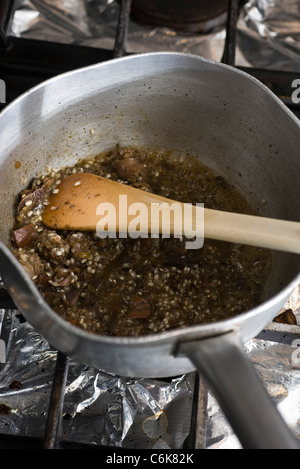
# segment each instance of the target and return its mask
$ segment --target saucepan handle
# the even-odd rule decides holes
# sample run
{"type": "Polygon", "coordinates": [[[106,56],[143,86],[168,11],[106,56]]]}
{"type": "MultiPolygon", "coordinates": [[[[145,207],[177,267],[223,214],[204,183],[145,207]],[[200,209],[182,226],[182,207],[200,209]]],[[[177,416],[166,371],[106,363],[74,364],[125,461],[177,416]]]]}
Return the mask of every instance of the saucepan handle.
{"type": "Polygon", "coordinates": [[[220,405],[232,428],[244,449],[300,449],[299,442],[289,429],[272,401],[256,371],[243,349],[239,336],[235,332],[223,335],[180,344],[179,350],[191,359],[200,374],[204,377],[220,405]]]}

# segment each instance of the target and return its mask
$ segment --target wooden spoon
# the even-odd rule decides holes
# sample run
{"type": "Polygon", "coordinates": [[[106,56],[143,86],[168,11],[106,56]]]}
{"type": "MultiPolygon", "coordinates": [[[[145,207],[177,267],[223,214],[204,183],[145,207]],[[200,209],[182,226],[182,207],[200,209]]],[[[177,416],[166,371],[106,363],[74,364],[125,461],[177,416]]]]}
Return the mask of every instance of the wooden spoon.
{"type": "Polygon", "coordinates": [[[57,230],[97,231],[98,235],[106,236],[105,231],[109,226],[109,231],[118,233],[122,237],[127,236],[129,228],[133,226],[142,233],[147,231],[146,235],[161,233],[166,237],[169,233],[179,237],[183,234],[188,237],[203,235],[208,238],[296,253],[300,254],[300,223],[214,210],[188,204],[184,204],[150,193],[89,173],[80,173],[65,177],[53,192],[49,194],[48,202],[42,214],[42,221],[47,227],[57,230]],[[166,203],[161,212],[162,216],[159,220],[151,214],[151,210],[164,202],[166,203]],[[181,208],[183,216],[173,216],[170,208],[174,203],[181,208]],[[202,225],[196,221],[204,221],[204,233],[202,225]],[[99,206],[102,210],[101,216],[99,206]],[[142,205],[132,205],[138,203],[142,205]]]}

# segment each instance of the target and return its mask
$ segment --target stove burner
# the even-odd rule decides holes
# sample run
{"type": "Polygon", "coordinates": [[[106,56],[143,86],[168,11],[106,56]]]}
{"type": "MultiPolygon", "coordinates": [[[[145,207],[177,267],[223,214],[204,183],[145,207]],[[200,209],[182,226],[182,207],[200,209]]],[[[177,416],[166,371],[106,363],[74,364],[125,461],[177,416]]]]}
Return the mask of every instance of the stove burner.
{"type": "Polygon", "coordinates": [[[134,20],[143,24],[161,27],[167,27],[181,32],[192,33],[207,33],[215,29],[225,25],[227,18],[227,14],[229,1],[227,0],[133,0],[132,2],[131,15],[134,20]]]}

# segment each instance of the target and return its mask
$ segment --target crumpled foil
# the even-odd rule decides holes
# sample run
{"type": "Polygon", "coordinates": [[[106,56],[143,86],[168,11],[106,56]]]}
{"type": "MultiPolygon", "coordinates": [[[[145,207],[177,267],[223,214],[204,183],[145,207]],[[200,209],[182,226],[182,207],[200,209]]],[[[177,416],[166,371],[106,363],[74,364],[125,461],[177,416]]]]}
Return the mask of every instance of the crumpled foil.
{"type": "Polygon", "coordinates": [[[257,67],[257,68],[279,70],[295,72],[300,72],[300,4],[299,0],[251,0],[246,3],[244,7],[238,23],[238,34],[237,38],[238,44],[236,61],[237,65],[257,67]]]}
{"type": "MultiPolygon", "coordinates": [[[[158,449],[181,448],[190,430],[190,425],[194,384],[194,373],[164,380],[124,378],[95,370],[70,360],[63,410],[63,429],[62,440],[106,446],[129,448],[158,449]]],[[[1,338],[6,336],[6,358],[5,363],[0,364],[0,434],[19,435],[40,438],[45,427],[56,361],[57,353],[27,322],[21,321],[17,311],[2,311],[4,317],[1,338]]]]}
{"type": "MultiPolygon", "coordinates": [[[[12,36],[51,41],[62,43],[76,44],[112,50],[114,45],[119,7],[118,0],[16,0],[16,8],[9,32],[12,36]]],[[[236,65],[260,68],[300,72],[300,5],[299,0],[249,0],[242,8],[237,26],[236,65]]],[[[139,24],[130,21],[126,51],[130,53],[137,53],[153,51],[175,51],[193,53],[217,61],[221,60],[224,48],[226,34],[225,27],[207,34],[181,34],[171,29],[147,26],[139,24]]]]}

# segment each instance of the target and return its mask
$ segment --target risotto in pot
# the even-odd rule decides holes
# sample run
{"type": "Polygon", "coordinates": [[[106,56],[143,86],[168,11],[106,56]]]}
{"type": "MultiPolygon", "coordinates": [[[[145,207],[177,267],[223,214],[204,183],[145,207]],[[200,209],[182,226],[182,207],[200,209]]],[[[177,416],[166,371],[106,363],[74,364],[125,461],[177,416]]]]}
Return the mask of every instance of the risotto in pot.
{"type": "Polygon", "coordinates": [[[82,172],[89,172],[182,202],[193,203],[203,203],[208,208],[252,214],[258,214],[249,205],[239,191],[223,178],[202,164],[199,159],[188,155],[176,155],[169,151],[140,148],[118,148],[80,161],[75,166],[57,170],[52,168],[48,174],[33,180],[29,188],[21,193],[18,202],[12,236],[12,251],[36,285],[48,304],[66,320],[79,327],[96,334],[120,336],[135,336],[167,331],[171,329],[222,320],[246,311],[259,303],[270,267],[271,257],[269,250],[205,239],[203,247],[199,249],[187,249],[185,239],[169,238],[99,238],[95,232],[56,231],[43,226],[41,214],[50,192],[59,190],[60,181],[67,175],[82,172]]]}

